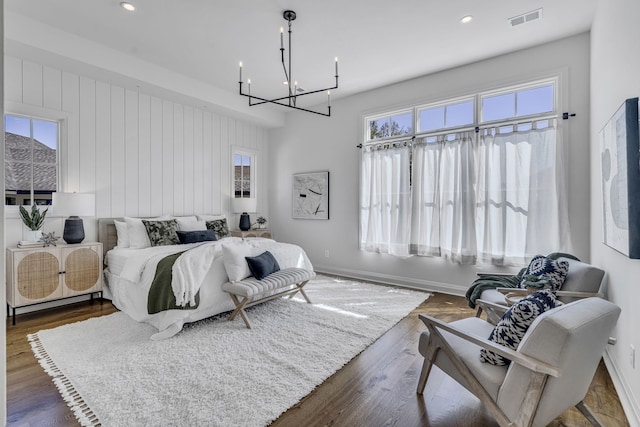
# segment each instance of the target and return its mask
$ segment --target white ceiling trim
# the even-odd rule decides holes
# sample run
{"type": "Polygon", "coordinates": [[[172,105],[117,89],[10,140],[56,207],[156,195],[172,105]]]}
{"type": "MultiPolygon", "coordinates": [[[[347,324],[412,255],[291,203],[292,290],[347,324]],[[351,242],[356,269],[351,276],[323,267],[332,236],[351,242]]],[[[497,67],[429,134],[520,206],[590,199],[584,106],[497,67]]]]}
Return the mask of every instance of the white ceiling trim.
{"type": "Polygon", "coordinates": [[[247,105],[246,99],[232,93],[105,46],[66,32],[15,13],[5,11],[5,41],[7,45],[6,53],[22,57],[27,51],[21,47],[25,45],[35,49],[29,49],[31,58],[24,58],[43,62],[47,65],[52,65],[51,54],[72,60],[76,63],[76,68],[68,71],[82,73],[91,72],[90,78],[100,73],[102,78],[108,77],[108,83],[116,84],[135,90],[140,86],[140,90],[151,95],[167,98],[172,92],[178,96],[174,99],[169,99],[178,102],[187,102],[198,108],[209,108],[268,127],[276,127],[283,126],[285,122],[284,112],[266,108],[252,108],[247,105]]]}

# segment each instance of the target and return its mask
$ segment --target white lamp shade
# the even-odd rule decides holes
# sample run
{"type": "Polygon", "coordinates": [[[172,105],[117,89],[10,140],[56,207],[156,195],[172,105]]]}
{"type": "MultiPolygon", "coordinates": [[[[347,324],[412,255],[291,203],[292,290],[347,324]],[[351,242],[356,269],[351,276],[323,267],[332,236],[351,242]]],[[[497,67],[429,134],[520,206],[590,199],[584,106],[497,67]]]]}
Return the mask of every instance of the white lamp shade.
{"type": "Polygon", "coordinates": [[[68,193],[54,192],[52,195],[52,215],[65,217],[72,216],[88,217],[95,216],[95,197],[93,193],[68,193]]]}
{"type": "Polygon", "coordinates": [[[245,212],[249,213],[256,212],[257,208],[257,198],[232,198],[232,209],[234,213],[241,213],[245,212]]]}

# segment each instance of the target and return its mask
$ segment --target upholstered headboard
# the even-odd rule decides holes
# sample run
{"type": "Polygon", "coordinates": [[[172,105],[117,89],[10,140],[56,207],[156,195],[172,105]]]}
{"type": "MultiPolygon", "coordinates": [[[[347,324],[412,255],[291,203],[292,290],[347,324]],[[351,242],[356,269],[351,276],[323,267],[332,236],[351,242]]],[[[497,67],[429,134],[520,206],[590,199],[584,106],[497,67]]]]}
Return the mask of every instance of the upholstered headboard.
{"type": "Polygon", "coordinates": [[[114,220],[115,219],[123,221],[125,220],[122,218],[98,218],[98,241],[102,243],[103,247],[103,259],[106,259],[105,254],[110,250],[114,248],[117,244],[117,235],[114,220]]]}

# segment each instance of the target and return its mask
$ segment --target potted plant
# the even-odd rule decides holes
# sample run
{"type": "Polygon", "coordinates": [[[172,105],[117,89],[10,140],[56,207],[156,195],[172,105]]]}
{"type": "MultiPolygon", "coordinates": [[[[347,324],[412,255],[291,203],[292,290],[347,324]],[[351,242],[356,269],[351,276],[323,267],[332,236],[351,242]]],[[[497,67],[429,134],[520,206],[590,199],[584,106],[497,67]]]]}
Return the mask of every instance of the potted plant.
{"type": "Polygon", "coordinates": [[[256,219],[256,223],[258,224],[258,228],[260,229],[264,228],[264,227],[267,222],[267,220],[263,217],[261,216],[256,219]]]}
{"type": "Polygon", "coordinates": [[[21,217],[23,222],[30,231],[28,238],[24,240],[33,241],[38,241],[42,234],[42,228],[46,215],[48,208],[42,212],[38,209],[37,205],[33,204],[30,213],[22,206],[19,207],[21,217]]]}

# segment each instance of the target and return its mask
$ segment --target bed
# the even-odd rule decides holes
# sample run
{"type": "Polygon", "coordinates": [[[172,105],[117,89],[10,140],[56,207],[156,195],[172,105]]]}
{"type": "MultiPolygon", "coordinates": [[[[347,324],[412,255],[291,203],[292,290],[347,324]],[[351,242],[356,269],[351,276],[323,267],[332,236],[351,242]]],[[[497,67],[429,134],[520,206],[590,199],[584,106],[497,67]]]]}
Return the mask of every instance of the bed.
{"type": "Polygon", "coordinates": [[[228,311],[232,311],[235,307],[230,296],[222,290],[222,285],[231,280],[242,280],[246,262],[243,255],[249,253],[255,255],[268,251],[273,254],[281,268],[297,267],[313,271],[312,265],[303,249],[298,246],[263,238],[222,237],[218,240],[183,244],[171,244],[147,247],[125,247],[119,244],[115,221],[123,218],[99,218],[98,223],[98,240],[103,244],[105,265],[105,296],[111,299],[114,305],[136,321],[150,324],[159,330],[151,338],[155,340],[169,338],[182,330],[184,324],[197,321],[228,311]],[[181,304],[175,308],[152,312],[153,301],[149,298],[150,290],[156,286],[156,278],[170,257],[174,262],[172,270],[175,302],[181,304]],[[176,276],[181,279],[181,293],[175,289],[176,276]],[[193,283],[201,283],[199,287],[193,283]]]}

